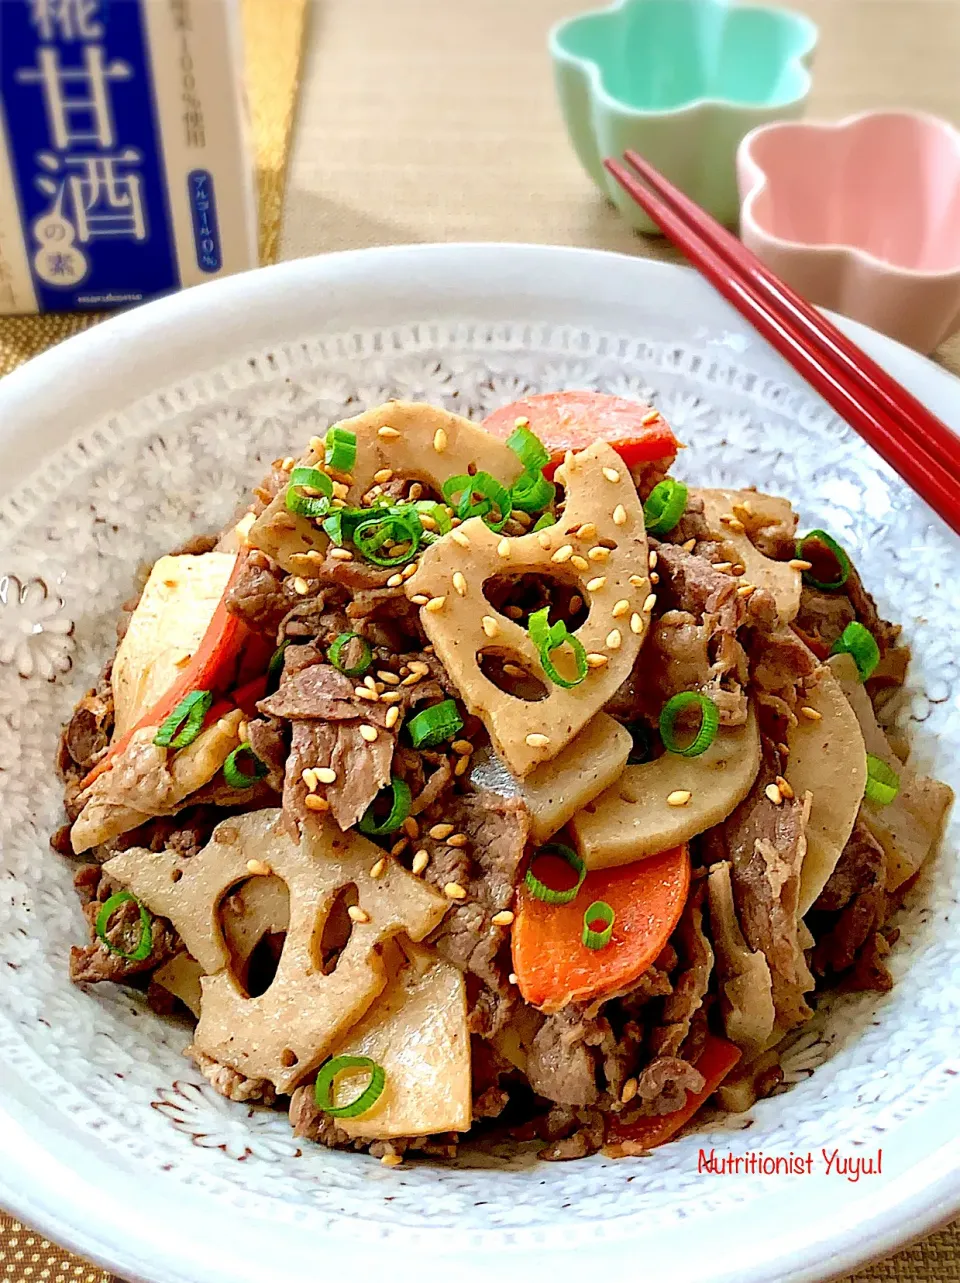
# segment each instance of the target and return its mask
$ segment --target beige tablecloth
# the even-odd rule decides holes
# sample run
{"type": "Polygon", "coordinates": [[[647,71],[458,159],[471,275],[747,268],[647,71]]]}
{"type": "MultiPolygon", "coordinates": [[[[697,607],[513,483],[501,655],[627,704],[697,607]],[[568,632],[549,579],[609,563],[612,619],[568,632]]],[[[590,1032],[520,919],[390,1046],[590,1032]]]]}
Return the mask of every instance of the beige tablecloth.
{"type": "MultiPolygon", "coordinates": [[[[281,258],[384,243],[472,240],[504,240],[568,244],[675,257],[661,242],[633,236],[583,175],[567,142],[554,101],[544,36],[552,21],[589,6],[590,0],[314,0],[313,33],[306,56],[280,245],[281,258]]],[[[875,106],[909,106],[942,115],[960,125],[960,0],[789,0],[819,23],[822,29],[810,114],[832,118],[875,106]]],[[[856,1283],[960,1283],[960,1228],[953,1227],[858,1275],[856,1283]]],[[[960,374],[960,339],[953,339],[937,355],[960,374]]]]}

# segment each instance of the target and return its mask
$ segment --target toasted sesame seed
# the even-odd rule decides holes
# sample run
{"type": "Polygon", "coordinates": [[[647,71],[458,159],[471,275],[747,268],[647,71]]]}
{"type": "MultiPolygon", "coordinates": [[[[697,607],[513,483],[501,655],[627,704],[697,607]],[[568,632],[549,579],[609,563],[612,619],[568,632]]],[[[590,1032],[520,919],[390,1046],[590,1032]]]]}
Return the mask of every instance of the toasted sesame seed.
{"type": "Polygon", "coordinates": [[[457,529],[457,530],[452,531],[451,537],[455,543],[462,547],[470,547],[470,541],[467,535],[461,530],[457,529]]]}
{"type": "Polygon", "coordinates": [[[396,857],[402,854],[407,846],[408,840],[405,835],[392,845],[390,849],[390,854],[395,857],[396,857]]]}
{"type": "Polygon", "coordinates": [[[328,785],[334,783],[337,778],[337,773],[332,767],[315,767],[314,773],[318,782],[328,785]]]}
{"type": "Polygon", "coordinates": [[[498,926],[508,926],[512,924],[515,918],[515,914],[509,910],[504,910],[495,914],[491,919],[492,924],[498,926]]]}
{"type": "Polygon", "coordinates": [[[373,864],[370,870],[370,877],[374,879],[380,878],[384,873],[386,869],[386,859],[382,857],[373,864]]]}
{"type": "Polygon", "coordinates": [[[281,460],[280,469],[288,472],[292,470],[295,464],[295,460],[291,455],[281,460]]]}
{"type": "Polygon", "coordinates": [[[389,705],[398,703],[402,698],[400,692],[389,690],[381,694],[378,702],[389,705]]]}
{"type": "Polygon", "coordinates": [[[243,743],[249,740],[249,723],[244,719],[239,725],[237,729],[237,736],[239,741],[243,743]]]}
{"type": "Polygon", "coordinates": [[[400,710],[395,704],[387,709],[385,717],[385,725],[386,729],[393,729],[399,720],[400,710]]]}
{"type": "Polygon", "coordinates": [[[524,428],[529,427],[530,421],[528,417],[520,416],[515,419],[515,428],[524,428]]]}
{"type": "Polygon", "coordinates": [[[612,519],[617,526],[622,526],[626,524],[627,520],[627,514],[623,505],[617,505],[612,514],[612,519]]]}
{"type": "Polygon", "coordinates": [[[411,578],[416,573],[419,568],[419,560],[409,562],[401,571],[401,578],[405,581],[411,578]]]}
{"type": "Polygon", "coordinates": [[[586,662],[589,668],[598,668],[604,666],[609,662],[607,656],[599,653],[586,653],[586,662]]]}
{"type": "Polygon", "coordinates": [[[389,426],[383,426],[378,429],[378,437],[385,440],[394,440],[399,439],[400,435],[399,431],[389,426]]]}
{"type": "Polygon", "coordinates": [[[582,597],[578,595],[573,595],[569,600],[569,611],[574,614],[582,608],[584,604],[582,597]]]}
{"type": "Polygon", "coordinates": [[[656,550],[654,549],[649,551],[648,558],[648,566],[650,570],[656,568],[658,555],[656,550]]]}
{"type": "Polygon", "coordinates": [[[378,736],[377,728],[368,724],[362,724],[359,729],[360,735],[366,742],[371,743],[375,742],[378,736]]]}
{"type": "Polygon", "coordinates": [[[426,594],[416,594],[411,597],[411,602],[419,607],[425,607],[430,600],[426,594]]]}
{"type": "Polygon", "coordinates": [[[764,791],[768,800],[775,805],[779,805],[783,802],[783,797],[780,789],[777,784],[772,783],[767,785],[764,791]]]}
{"type": "Polygon", "coordinates": [[[783,798],[792,801],[795,797],[795,793],[792,787],[783,776],[778,775],[775,782],[783,798]]]}
{"type": "Polygon", "coordinates": [[[463,833],[455,833],[446,839],[446,845],[455,848],[464,848],[469,844],[469,839],[467,835],[463,833]]]}
{"type": "Polygon", "coordinates": [[[569,467],[573,465],[575,456],[572,449],[567,449],[565,453],[563,463],[565,467],[569,467]]]}
{"type": "Polygon", "coordinates": [[[573,567],[582,572],[589,570],[589,562],[583,557],[578,554],[574,554],[570,559],[570,563],[573,567]]]}
{"type": "Polygon", "coordinates": [[[394,575],[390,576],[386,582],[386,586],[392,588],[401,586],[404,582],[402,574],[396,572],[394,575]]]}
{"type": "Polygon", "coordinates": [[[396,674],[388,670],[377,670],[377,677],[382,681],[390,685],[398,685],[400,680],[396,674]]]}
{"type": "Polygon", "coordinates": [[[602,589],[606,583],[606,576],[597,576],[588,581],[586,586],[588,591],[592,592],[596,592],[602,589]]]}
{"type": "Polygon", "coordinates": [[[425,850],[421,849],[414,854],[411,867],[412,871],[415,875],[419,875],[423,873],[427,866],[430,858],[429,853],[425,850]]]}
{"type": "Polygon", "coordinates": [[[697,542],[695,538],[690,538],[681,545],[684,551],[689,552],[693,551],[697,542]]]}
{"type": "Polygon", "coordinates": [[[497,552],[500,557],[506,559],[511,556],[511,545],[509,539],[505,537],[498,542],[497,548],[497,552]]]}
{"type": "Polygon", "coordinates": [[[813,567],[813,563],[804,559],[794,558],[787,563],[790,567],[800,571],[810,571],[813,567]]]}
{"type": "Polygon", "coordinates": [[[306,768],[301,773],[301,779],[310,792],[314,792],[318,786],[318,782],[315,771],[311,768],[306,768]]]}
{"type": "Polygon", "coordinates": [[[437,823],[428,830],[429,836],[434,839],[442,841],[454,832],[454,825],[447,823],[437,823]]]}
{"type": "Polygon", "coordinates": [[[551,542],[550,534],[545,530],[544,530],[537,533],[537,540],[540,547],[545,550],[549,549],[551,542]]]}
{"type": "Polygon", "coordinates": [[[673,807],[679,807],[687,805],[691,799],[692,795],[691,791],[682,789],[671,792],[666,798],[667,804],[673,807]]]}
{"type": "Polygon", "coordinates": [[[445,884],[443,888],[444,893],[449,899],[461,901],[467,898],[467,891],[459,884],[451,881],[445,884]]]}
{"type": "Polygon", "coordinates": [[[732,569],[733,563],[729,561],[722,561],[720,562],[713,563],[714,570],[726,573],[732,569]]]}
{"type": "Polygon", "coordinates": [[[573,548],[571,544],[566,544],[557,549],[552,555],[551,561],[555,563],[562,564],[569,560],[573,554],[573,548]]]}
{"type": "Polygon", "coordinates": [[[730,573],[735,577],[742,577],[745,573],[745,566],[741,564],[734,564],[730,573]]]}
{"type": "Polygon", "coordinates": [[[522,609],[518,606],[511,605],[503,608],[503,613],[509,618],[515,621],[520,620],[523,615],[522,609]]]}
{"type": "Polygon", "coordinates": [[[418,673],[426,677],[430,672],[430,668],[428,664],[420,660],[411,660],[408,666],[411,673],[418,673]]]}
{"type": "Polygon", "coordinates": [[[455,776],[463,776],[470,767],[470,759],[465,757],[458,759],[454,768],[454,772],[455,776]]]}
{"type": "Polygon", "coordinates": [[[645,585],[647,581],[645,577],[640,575],[631,575],[628,581],[631,586],[638,587],[646,586],[645,585]]]}
{"type": "Polygon", "coordinates": [[[402,827],[407,836],[413,839],[417,839],[420,833],[419,824],[414,816],[408,816],[404,819],[402,827]]]}
{"type": "Polygon", "coordinates": [[[657,421],[660,417],[660,412],[654,409],[653,409],[641,419],[641,424],[645,426],[657,421]]]}
{"type": "Polygon", "coordinates": [[[609,559],[610,550],[604,547],[598,545],[593,547],[589,550],[587,555],[589,560],[595,562],[604,562],[609,559]]]}
{"type": "Polygon", "coordinates": [[[655,571],[651,571],[649,576],[651,585],[659,585],[660,579],[659,573],[655,571]]]}
{"type": "Polygon", "coordinates": [[[499,634],[500,630],[498,621],[493,617],[488,615],[484,615],[481,620],[481,626],[484,633],[488,638],[494,638],[499,634]]]}
{"type": "Polygon", "coordinates": [[[460,756],[470,756],[474,750],[474,746],[469,740],[463,739],[457,739],[452,742],[451,747],[454,752],[460,756]]]}
{"type": "Polygon", "coordinates": [[[753,594],[756,590],[756,586],[748,583],[738,587],[736,591],[739,598],[746,598],[753,594]]]}
{"type": "Polygon", "coordinates": [[[423,494],[423,486],[418,482],[414,482],[410,487],[408,498],[410,502],[415,502],[421,498],[423,494]]]}
{"type": "Polygon", "coordinates": [[[606,466],[602,468],[602,475],[611,483],[617,483],[620,479],[620,474],[616,469],[606,466]]]}
{"type": "Polygon", "coordinates": [[[809,706],[801,706],[799,711],[801,716],[810,721],[814,722],[822,720],[822,714],[817,710],[809,706]]]}
{"type": "Polygon", "coordinates": [[[365,924],[370,922],[370,915],[364,910],[358,906],[350,905],[347,910],[349,918],[354,922],[360,924],[365,924]]]}
{"type": "Polygon", "coordinates": [[[270,865],[258,859],[251,859],[247,861],[247,870],[250,874],[266,876],[272,873],[272,869],[270,865]]]}
{"type": "Polygon", "coordinates": [[[391,1152],[383,1155],[380,1160],[381,1165],[388,1168],[396,1168],[403,1164],[403,1159],[401,1155],[391,1152]]]}
{"type": "Polygon", "coordinates": [[[525,736],[525,741],[528,746],[534,748],[544,748],[550,745],[550,738],[542,733],[530,733],[525,736]]]}
{"type": "Polygon", "coordinates": [[[373,676],[368,674],[363,679],[363,686],[372,691],[378,694],[378,688],[377,683],[373,676]]]}
{"type": "Polygon", "coordinates": [[[511,972],[508,976],[508,983],[515,986],[518,985],[518,978],[515,972],[511,972]]]}
{"type": "Polygon", "coordinates": [[[292,586],[295,592],[299,595],[307,595],[309,591],[309,587],[306,581],[301,577],[295,577],[292,582],[292,586]]]}
{"type": "Polygon", "coordinates": [[[644,631],[644,621],[641,615],[635,612],[631,615],[630,624],[631,631],[638,636],[644,631]]]}
{"type": "Polygon", "coordinates": [[[462,597],[466,595],[467,591],[467,582],[461,571],[455,571],[452,577],[453,586],[458,595],[462,597]]]}
{"type": "Polygon", "coordinates": [[[423,679],[424,674],[417,672],[412,672],[401,681],[401,686],[408,687],[415,685],[423,679]]]}
{"type": "Polygon", "coordinates": [[[621,618],[629,612],[630,608],[630,603],[628,599],[619,599],[614,605],[612,609],[612,615],[616,618],[621,618]]]}
{"type": "Polygon", "coordinates": [[[638,1092],[638,1080],[634,1077],[630,1077],[625,1082],[621,1094],[621,1103],[626,1104],[633,1100],[636,1096],[638,1092]]]}
{"type": "Polygon", "coordinates": [[[622,639],[621,632],[617,629],[613,629],[606,637],[605,641],[608,649],[615,650],[619,649],[621,645],[622,639]]]}
{"type": "Polygon", "coordinates": [[[423,527],[429,531],[435,531],[437,528],[437,521],[429,514],[422,511],[419,515],[419,519],[423,527]]]}
{"type": "Polygon", "coordinates": [[[429,599],[425,605],[424,609],[431,613],[439,613],[443,608],[446,600],[445,596],[436,596],[429,599]]]}
{"type": "Polygon", "coordinates": [[[656,594],[650,593],[645,599],[642,608],[642,613],[651,613],[656,604],[657,598],[656,594]]]}
{"type": "Polygon", "coordinates": [[[526,529],[534,524],[534,517],[524,511],[517,509],[513,509],[510,514],[512,519],[521,526],[526,529]]]}
{"type": "Polygon", "coordinates": [[[304,799],[304,806],[309,810],[316,812],[327,812],[330,808],[330,803],[325,799],[316,794],[310,793],[304,799]]]}
{"type": "Polygon", "coordinates": [[[346,561],[353,560],[353,554],[349,549],[337,547],[330,550],[329,555],[333,560],[346,561]]]}
{"type": "Polygon", "coordinates": [[[503,671],[506,675],[521,678],[526,676],[525,670],[518,665],[511,662],[503,662],[503,671]]]}
{"type": "Polygon", "coordinates": [[[374,473],[374,481],[381,484],[384,484],[392,480],[394,473],[391,468],[386,467],[380,469],[374,473]]]}
{"type": "Polygon", "coordinates": [[[448,437],[446,432],[443,428],[439,428],[434,432],[433,443],[433,447],[436,452],[441,453],[445,451],[448,445],[448,437]]]}
{"type": "Polygon", "coordinates": [[[579,527],[576,534],[577,538],[586,542],[591,542],[595,540],[597,536],[597,528],[594,522],[584,522],[579,527]]]}
{"type": "Polygon", "coordinates": [[[721,522],[727,525],[727,526],[732,533],[741,534],[745,533],[745,528],[742,522],[731,514],[728,518],[727,515],[721,516],[721,522]]]}

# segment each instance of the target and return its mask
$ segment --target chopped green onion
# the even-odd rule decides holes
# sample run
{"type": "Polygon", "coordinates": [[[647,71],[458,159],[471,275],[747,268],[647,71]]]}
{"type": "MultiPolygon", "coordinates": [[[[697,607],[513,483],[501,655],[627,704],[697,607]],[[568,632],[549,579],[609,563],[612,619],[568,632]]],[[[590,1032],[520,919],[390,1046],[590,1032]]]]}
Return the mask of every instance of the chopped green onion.
{"type": "Polygon", "coordinates": [[[586,876],[586,866],[578,854],[571,847],[559,842],[548,842],[535,852],[525,873],[525,884],[532,897],[548,904],[557,905],[569,903],[576,897],[586,876]],[[577,882],[573,887],[566,890],[556,890],[548,886],[537,878],[533,871],[535,862],[542,856],[557,855],[569,865],[577,875],[577,882]]]}
{"type": "Polygon", "coordinates": [[[545,607],[530,615],[528,630],[532,641],[539,651],[541,663],[547,677],[555,684],[565,689],[570,689],[584,681],[588,671],[585,649],[579,639],[569,632],[563,620],[552,625],[548,624],[549,607],[545,607]],[[574,658],[576,677],[572,679],[565,678],[558,671],[551,658],[552,653],[564,645],[569,646],[574,658]]]}
{"type": "Polygon", "coordinates": [[[386,1076],[384,1068],[372,1059],[364,1056],[335,1056],[324,1064],[317,1076],[314,1093],[316,1106],[322,1111],[335,1118],[353,1118],[364,1114],[376,1103],[385,1088],[386,1076]],[[337,1107],[334,1103],[335,1079],[343,1072],[351,1069],[370,1070],[369,1080],[363,1091],[349,1104],[337,1107]]]}
{"type": "Polygon", "coordinates": [[[338,635],[328,650],[327,655],[328,661],[339,671],[349,677],[356,677],[361,676],[370,668],[373,658],[372,650],[366,639],[354,632],[345,632],[338,635]],[[353,665],[346,666],[344,652],[353,641],[360,642],[360,655],[358,659],[353,665]]]}
{"type": "Polygon", "coordinates": [[[900,776],[881,759],[869,753],[866,755],[867,767],[867,777],[864,795],[867,799],[880,805],[887,805],[894,801],[899,792],[900,776]]]}
{"type": "Polygon", "coordinates": [[[600,900],[592,903],[584,913],[582,935],[582,942],[586,947],[596,950],[603,948],[610,942],[615,918],[615,913],[613,909],[607,902],[600,900]],[[595,929],[593,924],[599,921],[604,923],[600,930],[595,929]]]}
{"type": "Polygon", "coordinates": [[[421,544],[423,528],[415,512],[392,509],[388,511],[377,512],[358,524],[353,533],[353,542],[360,553],[369,561],[381,567],[390,567],[404,564],[414,558],[421,544]],[[379,550],[389,542],[405,550],[382,556],[379,550]]]}
{"type": "Polygon", "coordinates": [[[430,748],[454,737],[463,728],[463,722],[454,699],[447,699],[420,712],[407,723],[407,728],[413,748],[430,748]]]}
{"type": "Polygon", "coordinates": [[[96,919],[95,930],[98,937],[108,950],[130,961],[139,962],[149,957],[153,945],[151,919],[146,909],[134,895],[127,891],[120,891],[109,897],[100,910],[96,919]],[[141,931],[139,941],[132,952],[126,952],[115,945],[109,940],[106,934],[110,918],[123,903],[132,902],[138,905],[140,915],[141,931]]]}
{"type": "Polygon", "coordinates": [[[851,563],[844,549],[826,531],[815,529],[796,541],[796,555],[798,559],[810,561],[811,559],[804,551],[807,544],[811,541],[822,543],[833,556],[839,567],[838,578],[830,581],[822,581],[815,578],[810,571],[803,571],[802,576],[804,583],[821,591],[830,592],[839,590],[845,586],[851,571],[851,563]]]}
{"type": "Polygon", "coordinates": [[[517,425],[505,443],[518,456],[526,474],[538,474],[549,461],[551,455],[538,437],[526,425],[517,425]]]}
{"type": "Polygon", "coordinates": [[[428,531],[424,526],[424,540],[429,541],[449,533],[452,528],[451,519],[445,506],[433,500],[417,500],[413,506],[419,518],[422,515],[432,518],[437,527],[436,532],[428,531]]]}
{"type": "Polygon", "coordinates": [[[155,745],[162,747],[184,748],[191,744],[201,732],[204,720],[213,703],[213,692],[196,690],[191,692],[182,699],[159,727],[153,741],[155,745]]]}
{"type": "Polygon", "coordinates": [[[274,652],[268,664],[266,675],[266,695],[274,693],[278,688],[283,671],[286,647],[291,643],[291,638],[286,638],[274,652]]]}
{"type": "Polygon", "coordinates": [[[537,532],[544,529],[548,528],[556,523],[556,517],[548,513],[544,513],[532,527],[533,532],[537,532]]]}
{"type": "Polygon", "coordinates": [[[473,476],[462,474],[449,478],[442,486],[443,497],[462,521],[478,516],[483,517],[490,528],[499,532],[509,518],[511,509],[511,496],[509,491],[488,472],[482,471],[473,476]],[[489,518],[495,507],[499,515],[494,519],[489,518]]]}
{"type": "Polygon", "coordinates": [[[255,754],[249,743],[241,744],[230,753],[224,763],[223,768],[224,778],[229,787],[236,789],[245,789],[251,787],[268,774],[268,768],[255,754]],[[251,774],[245,773],[237,763],[238,756],[245,753],[252,759],[253,769],[251,774]]]}
{"type": "Polygon", "coordinates": [[[392,834],[400,828],[410,812],[412,797],[411,790],[404,781],[394,776],[388,786],[391,798],[391,808],[386,818],[378,823],[375,816],[375,808],[379,799],[375,799],[359,822],[357,827],[363,833],[369,836],[382,836],[392,834]]]}
{"type": "Polygon", "coordinates": [[[875,670],[880,660],[880,652],[875,639],[868,629],[858,622],[852,621],[844,630],[832,647],[831,654],[850,653],[854,660],[862,683],[866,682],[875,670]]]}
{"type": "Polygon", "coordinates": [[[651,752],[653,745],[651,732],[647,724],[641,721],[636,721],[625,725],[625,729],[631,734],[633,745],[627,759],[627,764],[641,764],[651,760],[651,752]]]}
{"type": "Polygon", "coordinates": [[[656,536],[664,535],[675,527],[685,511],[688,495],[688,487],[683,483],[673,478],[667,478],[654,487],[644,505],[644,518],[647,533],[656,536]]]}
{"type": "Polygon", "coordinates": [[[344,473],[351,472],[356,461],[357,449],[357,442],[355,433],[336,424],[328,430],[325,440],[325,460],[327,465],[337,471],[344,473]]]}
{"type": "Polygon", "coordinates": [[[288,510],[302,516],[310,518],[323,517],[329,510],[329,501],[333,494],[332,482],[328,475],[317,468],[300,466],[293,469],[290,475],[290,483],[286,492],[285,505],[288,510]],[[318,495],[305,495],[301,493],[302,488],[318,491],[318,495]]]}
{"type": "Polygon", "coordinates": [[[556,492],[556,486],[545,478],[542,473],[525,474],[512,486],[510,494],[512,508],[531,514],[541,511],[553,502],[556,492]]]}
{"type": "Polygon", "coordinates": [[[335,545],[340,546],[345,542],[343,525],[345,509],[337,509],[322,520],[321,527],[335,545]]]}
{"type": "Polygon", "coordinates": [[[719,724],[719,711],[715,701],[698,691],[685,691],[674,696],[664,706],[660,715],[659,727],[662,741],[668,752],[685,757],[698,757],[709,748],[715,738],[719,724]],[[697,705],[701,712],[701,723],[693,739],[685,745],[681,745],[676,735],[676,724],[682,712],[697,705]]]}

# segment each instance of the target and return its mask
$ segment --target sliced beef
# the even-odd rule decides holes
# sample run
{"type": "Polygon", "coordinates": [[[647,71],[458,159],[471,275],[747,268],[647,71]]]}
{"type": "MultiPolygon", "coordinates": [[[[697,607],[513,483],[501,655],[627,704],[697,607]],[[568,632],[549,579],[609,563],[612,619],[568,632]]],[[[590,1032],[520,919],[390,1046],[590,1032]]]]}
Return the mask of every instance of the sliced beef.
{"type": "Polygon", "coordinates": [[[536,1157],[543,1161],[567,1161],[582,1158],[598,1151],[603,1145],[605,1134],[605,1120],[603,1114],[597,1110],[554,1106],[547,1115],[536,1122],[535,1133],[547,1141],[536,1157]]]}
{"type": "Polygon", "coordinates": [[[674,461],[673,455],[653,460],[635,462],[630,467],[630,474],[640,498],[645,501],[655,486],[665,479],[674,461]]]}
{"type": "Polygon", "coordinates": [[[531,1086],[537,1094],[558,1104],[580,1107],[594,1105],[599,1095],[597,1083],[597,1060],[585,1040],[588,1027],[577,1008],[568,1007],[546,1018],[534,1038],[528,1054],[527,1075],[531,1086]]]}
{"type": "Polygon", "coordinates": [[[750,664],[750,688],[757,701],[762,730],[777,743],[785,739],[788,728],[796,723],[796,708],[801,699],[806,681],[815,673],[819,663],[816,656],[791,628],[780,625],[773,629],[763,631],[751,630],[746,637],[746,649],[750,664]]]}
{"type": "Polygon", "coordinates": [[[276,792],[283,792],[286,763],[289,750],[288,728],[282,720],[268,716],[251,720],[248,724],[248,739],[253,753],[267,768],[267,781],[276,792]]]}
{"type": "Polygon", "coordinates": [[[702,878],[690,895],[674,937],[679,949],[681,967],[670,994],[663,1003],[661,1024],[651,1031],[650,1044],[656,1057],[676,1057],[690,1033],[693,1020],[706,998],[714,963],[713,950],[703,928],[704,902],[707,884],[702,878]]]}
{"type": "Polygon", "coordinates": [[[319,1109],[315,1103],[313,1083],[296,1088],[292,1095],[289,1108],[289,1117],[295,1136],[321,1144],[329,1148],[338,1148],[369,1152],[374,1157],[381,1158],[388,1155],[402,1155],[407,1152],[419,1152],[432,1157],[454,1158],[457,1151],[458,1134],[453,1132],[432,1136],[393,1138],[387,1141],[372,1141],[361,1138],[352,1138],[336,1124],[336,1120],[319,1109]]]}
{"type": "Polygon", "coordinates": [[[230,1066],[221,1063],[192,1044],[185,1049],[184,1054],[195,1062],[201,1073],[219,1094],[235,1102],[255,1102],[271,1106],[277,1097],[272,1083],[268,1079],[246,1077],[230,1066]]]}
{"type": "MultiPolygon", "coordinates": [[[[660,1056],[653,1060],[639,1076],[637,1099],[641,1103],[639,1111],[640,1115],[661,1115],[671,1113],[685,1105],[687,1092],[696,1093],[703,1089],[705,1081],[701,1073],[688,1061],[672,1056],[660,1056]]],[[[622,1116],[624,1122],[630,1121],[626,1111],[622,1116]]]]}
{"type": "Polygon", "coordinates": [[[657,544],[657,571],[660,576],[658,597],[661,608],[682,610],[699,619],[706,615],[718,615],[718,627],[733,633],[743,623],[769,628],[776,621],[776,604],[768,590],[759,589],[745,598],[737,596],[738,581],[736,577],[717,569],[709,560],[674,544],[657,544]]]}
{"type": "Polygon", "coordinates": [[[250,549],[244,555],[244,565],[228,589],[225,600],[226,609],[256,631],[274,637],[286,615],[299,599],[292,586],[291,578],[266,554],[256,549],[250,549]]]}
{"type": "Polygon", "coordinates": [[[149,973],[175,953],[182,945],[172,925],[164,918],[151,916],[151,950],[147,957],[135,962],[121,954],[135,952],[141,940],[142,924],[138,905],[132,901],[123,902],[112,914],[106,930],[107,939],[119,952],[114,952],[96,935],[95,924],[103,905],[120,887],[103,874],[99,865],[84,865],[76,872],[75,883],[90,930],[91,945],[70,948],[70,977],[76,983],[94,983],[105,981],[128,983],[135,977],[149,973]]]}
{"type": "Polygon", "coordinates": [[[801,592],[799,609],[795,622],[798,629],[807,637],[824,649],[829,651],[848,625],[856,619],[856,612],[849,598],[843,593],[826,593],[804,584],[801,592]]]}
{"type": "Polygon", "coordinates": [[[309,791],[301,776],[306,768],[329,767],[337,773],[333,784],[320,786],[315,792],[327,800],[332,816],[344,830],[357,823],[381,789],[389,783],[394,740],[390,732],[382,732],[372,745],[360,736],[359,722],[328,722],[303,720],[292,723],[290,754],[287,758],[283,791],[283,810],[293,834],[309,813],[305,801],[309,791]]]}
{"type": "MultiPolygon", "coordinates": [[[[888,898],[885,891],[886,857],[883,849],[859,818],[837,865],[815,904],[810,919],[811,929],[817,942],[813,954],[813,969],[822,976],[847,972],[854,967],[863,950],[869,946],[883,924],[888,910],[888,898]]],[[[880,988],[890,988],[889,976],[880,988]]]]}

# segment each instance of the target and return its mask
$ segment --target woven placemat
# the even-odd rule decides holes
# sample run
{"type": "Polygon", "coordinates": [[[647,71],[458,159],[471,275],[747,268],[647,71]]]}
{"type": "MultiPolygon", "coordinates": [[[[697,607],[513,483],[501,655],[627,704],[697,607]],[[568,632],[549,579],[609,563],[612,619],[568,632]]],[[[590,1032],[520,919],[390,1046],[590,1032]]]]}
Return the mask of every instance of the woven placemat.
{"type": "MultiPolygon", "coordinates": [[[[259,183],[261,263],[276,259],[287,158],[297,92],[304,28],[307,15],[307,0],[242,0],[246,61],[246,82],[251,114],[259,183]]],[[[0,1283],[110,1283],[111,1276],[70,1254],[0,1212],[0,1283]]],[[[103,314],[51,314],[42,316],[0,318],[0,375],[7,372],[41,351],[97,322],[103,314]]]]}

